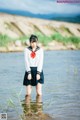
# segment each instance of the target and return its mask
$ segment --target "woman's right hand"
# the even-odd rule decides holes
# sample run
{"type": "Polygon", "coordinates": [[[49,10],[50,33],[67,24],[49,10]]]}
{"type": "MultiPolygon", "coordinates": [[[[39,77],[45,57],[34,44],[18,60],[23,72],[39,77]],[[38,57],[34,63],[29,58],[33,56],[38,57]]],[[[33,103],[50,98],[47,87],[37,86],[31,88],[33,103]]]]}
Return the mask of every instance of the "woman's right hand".
{"type": "Polygon", "coordinates": [[[28,74],[28,80],[31,80],[32,78],[31,74],[28,74]]]}

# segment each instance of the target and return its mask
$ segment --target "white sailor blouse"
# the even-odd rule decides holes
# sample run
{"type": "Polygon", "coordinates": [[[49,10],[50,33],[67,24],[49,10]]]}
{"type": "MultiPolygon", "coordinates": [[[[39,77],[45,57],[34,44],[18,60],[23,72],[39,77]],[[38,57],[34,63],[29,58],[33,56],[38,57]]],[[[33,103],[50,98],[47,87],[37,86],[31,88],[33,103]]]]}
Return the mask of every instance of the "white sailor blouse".
{"type": "Polygon", "coordinates": [[[24,52],[25,58],[25,67],[27,72],[30,73],[31,73],[31,68],[29,67],[37,67],[37,72],[39,75],[42,71],[43,65],[43,49],[37,46],[36,50],[34,51],[32,51],[32,47],[30,46],[26,48],[25,48],[24,52]]]}

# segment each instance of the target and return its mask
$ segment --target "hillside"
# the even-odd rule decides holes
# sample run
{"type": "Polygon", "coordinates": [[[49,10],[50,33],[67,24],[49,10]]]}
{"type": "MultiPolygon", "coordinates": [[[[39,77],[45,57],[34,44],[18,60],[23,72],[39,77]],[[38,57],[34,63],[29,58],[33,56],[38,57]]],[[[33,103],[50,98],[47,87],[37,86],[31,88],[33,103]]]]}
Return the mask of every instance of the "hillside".
{"type": "Polygon", "coordinates": [[[61,34],[63,36],[73,36],[80,37],[80,24],[72,23],[65,22],[61,22],[55,21],[45,20],[34,18],[25,17],[13,15],[0,13],[0,35],[6,35],[13,39],[15,38],[18,39],[23,36],[29,36],[31,34],[40,33],[45,36],[50,36],[56,33],[56,32],[61,34]]]}
{"type": "Polygon", "coordinates": [[[24,17],[12,15],[0,13],[0,33],[2,34],[6,34],[11,37],[19,37],[19,36],[31,34],[35,32],[40,32],[45,35],[50,35],[57,31],[58,32],[62,34],[63,35],[71,35],[80,36],[80,24],[69,23],[65,22],[52,21],[48,20],[35,19],[35,18],[24,17]]]}

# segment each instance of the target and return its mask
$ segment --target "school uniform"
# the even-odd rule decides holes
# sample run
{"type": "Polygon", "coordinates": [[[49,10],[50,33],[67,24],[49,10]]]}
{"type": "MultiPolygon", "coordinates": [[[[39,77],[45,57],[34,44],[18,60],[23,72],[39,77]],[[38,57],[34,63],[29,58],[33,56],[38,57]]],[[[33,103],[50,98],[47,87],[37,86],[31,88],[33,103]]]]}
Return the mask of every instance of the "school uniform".
{"type": "Polygon", "coordinates": [[[25,58],[25,67],[26,69],[23,82],[23,85],[28,86],[26,85],[30,85],[35,86],[39,83],[43,84],[44,82],[43,66],[43,52],[42,48],[41,48],[37,46],[35,51],[33,53],[32,48],[30,45],[29,47],[25,48],[24,52],[25,58]],[[28,74],[30,74],[31,72],[32,78],[31,80],[28,80],[28,74]],[[40,74],[40,79],[38,80],[36,79],[36,75],[39,74],[40,74]]]}

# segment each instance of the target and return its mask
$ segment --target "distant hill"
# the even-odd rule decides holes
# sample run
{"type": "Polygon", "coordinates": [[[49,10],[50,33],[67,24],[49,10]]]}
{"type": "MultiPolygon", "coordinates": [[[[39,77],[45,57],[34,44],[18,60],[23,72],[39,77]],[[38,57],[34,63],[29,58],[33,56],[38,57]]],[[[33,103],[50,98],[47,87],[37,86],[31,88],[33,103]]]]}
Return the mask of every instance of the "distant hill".
{"type": "Polygon", "coordinates": [[[16,15],[24,16],[36,18],[46,19],[51,20],[63,21],[76,23],[80,23],[80,14],[58,14],[54,13],[50,14],[34,14],[28,11],[18,10],[2,9],[0,9],[1,14],[2,13],[6,13],[16,15]]]}
{"type": "Polygon", "coordinates": [[[67,16],[63,17],[65,16],[61,17],[54,17],[50,19],[53,20],[62,21],[75,23],[80,23],[80,15],[75,15],[77,16],[73,16],[69,17],[71,16],[67,16]]]}

